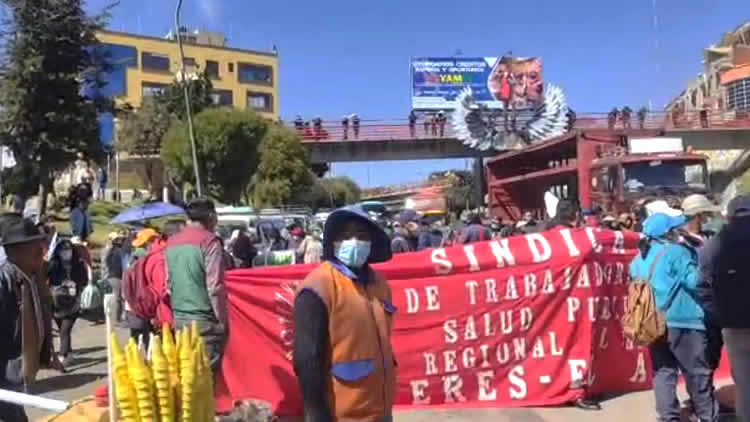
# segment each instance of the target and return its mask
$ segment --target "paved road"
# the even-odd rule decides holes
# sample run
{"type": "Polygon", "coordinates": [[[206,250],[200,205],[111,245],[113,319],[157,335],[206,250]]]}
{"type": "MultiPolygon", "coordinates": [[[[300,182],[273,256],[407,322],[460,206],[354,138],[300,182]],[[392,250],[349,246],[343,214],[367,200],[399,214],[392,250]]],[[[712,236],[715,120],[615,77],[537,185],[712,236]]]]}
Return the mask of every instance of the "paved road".
{"type": "MultiPolygon", "coordinates": [[[[395,422],[455,422],[459,421],[482,422],[596,422],[604,421],[613,422],[647,421],[655,419],[653,397],[651,392],[640,392],[610,398],[602,403],[603,411],[583,411],[572,407],[560,408],[537,408],[482,410],[420,411],[396,413],[395,422]]],[[[62,374],[52,371],[42,371],[37,382],[33,388],[33,393],[68,401],[91,395],[96,387],[107,382],[105,331],[104,325],[95,325],[88,321],[78,320],[73,332],[73,347],[77,354],[77,358],[72,373],[62,374]]],[[[27,409],[31,422],[47,414],[33,409],[27,409]]],[[[127,334],[122,330],[118,330],[118,335],[124,339],[127,334]]],[[[728,422],[733,419],[727,419],[721,422],[728,422]]]]}

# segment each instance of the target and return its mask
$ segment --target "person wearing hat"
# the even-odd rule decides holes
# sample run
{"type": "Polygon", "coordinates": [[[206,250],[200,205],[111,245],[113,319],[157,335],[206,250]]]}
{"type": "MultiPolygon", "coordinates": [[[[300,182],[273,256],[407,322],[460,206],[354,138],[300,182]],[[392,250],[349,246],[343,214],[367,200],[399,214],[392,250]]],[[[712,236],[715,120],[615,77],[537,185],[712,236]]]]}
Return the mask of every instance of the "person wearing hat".
{"type": "Polygon", "coordinates": [[[682,234],[687,242],[698,248],[702,246],[709,234],[703,228],[713,216],[719,213],[720,209],[717,205],[713,204],[705,195],[699,194],[693,194],[686,197],[682,202],[681,207],[684,214],[688,219],[682,234]]]}
{"type": "Polygon", "coordinates": [[[137,259],[146,255],[156,243],[161,244],[161,236],[154,228],[146,228],[139,231],[131,243],[134,249],[133,258],[137,259]]]}
{"type": "Polygon", "coordinates": [[[750,295],[750,256],[748,246],[750,242],[750,196],[745,195],[735,197],[728,203],[726,213],[727,223],[716,236],[708,240],[700,252],[701,269],[710,280],[715,299],[719,326],[721,327],[723,339],[732,370],[731,372],[735,383],[735,410],[741,420],[750,420],[750,307],[747,302],[750,295]]]}
{"type": "MultiPolygon", "coordinates": [[[[0,389],[25,392],[30,383],[34,381],[40,367],[56,366],[59,370],[59,361],[53,358],[51,323],[51,303],[48,296],[42,291],[40,281],[45,278],[43,244],[45,237],[31,220],[25,219],[20,214],[10,213],[0,216],[0,238],[8,259],[0,265],[0,338],[4,342],[0,355],[0,389]]],[[[11,421],[28,421],[23,407],[0,401],[0,420],[11,421]]]]}
{"type": "MultiPolygon", "coordinates": [[[[130,266],[135,265],[135,262],[147,256],[153,251],[159,249],[163,249],[163,243],[160,235],[154,228],[144,228],[137,232],[136,237],[130,242],[134,252],[130,255],[130,266]]],[[[131,337],[138,341],[142,341],[147,349],[150,339],[150,334],[155,330],[150,320],[143,319],[136,315],[132,310],[132,305],[124,300],[125,318],[125,325],[129,328],[131,337]]]]}
{"type": "Polygon", "coordinates": [[[696,298],[700,274],[695,254],[680,242],[680,237],[677,230],[687,223],[687,217],[657,212],[648,217],[643,224],[643,236],[638,246],[639,252],[630,265],[630,279],[649,280],[658,309],[665,316],[667,329],[665,338],[649,346],[653,370],[653,387],[658,417],[663,421],[680,421],[680,408],[676,392],[680,372],[684,376],[696,416],[701,421],[716,421],[718,416],[718,405],[714,395],[713,382],[713,372],[707,359],[707,345],[708,341],[704,319],[705,312],[696,298]]]}
{"type": "Polygon", "coordinates": [[[392,291],[384,277],[372,268],[371,264],[386,262],[392,258],[389,238],[377,224],[369,219],[360,205],[337,209],[328,218],[324,226],[323,262],[303,280],[295,296],[293,313],[295,328],[293,352],[293,366],[301,390],[306,422],[355,421],[390,422],[396,387],[395,360],[390,340],[395,308],[392,303],[392,291]]]}
{"type": "MultiPolygon", "coordinates": [[[[719,213],[719,207],[713,204],[706,196],[699,194],[693,194],[686,197],[680,205],[687,219],[687,223],[679,232],[682,241],[697,257],[711,234],[703,229],[714,215],[719,213]]],[[[699,262],[701,278],[696,288],[698,303],[702,306],[705,313],[705,322],[708,341],[708,362],[714,372],[719,366],[723,343],[720,328],[718,324],[718,317],[710,277],[706,268],[699,262]]]]}

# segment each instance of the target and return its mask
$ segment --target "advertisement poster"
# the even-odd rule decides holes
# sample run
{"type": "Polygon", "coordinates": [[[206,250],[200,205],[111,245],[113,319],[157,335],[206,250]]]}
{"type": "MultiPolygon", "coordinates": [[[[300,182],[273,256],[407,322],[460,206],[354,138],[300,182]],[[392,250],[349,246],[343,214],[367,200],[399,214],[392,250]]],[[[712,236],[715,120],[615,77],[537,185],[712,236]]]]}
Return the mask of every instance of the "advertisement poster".
{"type": "Polygon", "coordinates": [[[542,62],[540,58],[493,57],[470,58],[466,57],[440,58],[427,57],[425,58],[413,58],[411,62],[411,82],[412,108],[416,110],[448,110],[456,108],[458,95],[467,87],[471,88],[477,103],[496,109],[507,109],[512,108],[518,110],[534,108],[543,102],[543,89],[542,62]]]}

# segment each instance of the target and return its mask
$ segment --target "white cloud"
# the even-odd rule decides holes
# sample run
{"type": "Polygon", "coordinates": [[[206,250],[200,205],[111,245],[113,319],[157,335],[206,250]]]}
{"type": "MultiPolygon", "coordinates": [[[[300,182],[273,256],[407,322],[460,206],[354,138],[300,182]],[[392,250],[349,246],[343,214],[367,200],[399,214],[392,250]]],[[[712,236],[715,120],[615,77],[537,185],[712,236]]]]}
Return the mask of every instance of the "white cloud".
{"type": "Polygon", "coordinates": [[[220,15],[220,7],[219,0],[198,0],[199,5],[201,12],[201,18],[211,24],[215,24],[218,22],[220,15]]]}

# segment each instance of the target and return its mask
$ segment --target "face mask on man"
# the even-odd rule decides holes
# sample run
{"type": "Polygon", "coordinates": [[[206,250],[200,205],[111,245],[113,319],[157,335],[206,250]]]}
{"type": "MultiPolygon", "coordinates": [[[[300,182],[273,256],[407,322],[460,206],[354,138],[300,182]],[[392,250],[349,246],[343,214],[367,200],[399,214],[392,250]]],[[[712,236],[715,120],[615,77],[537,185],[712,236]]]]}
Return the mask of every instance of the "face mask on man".
{"type": "Polygon", "coordinates": [[[371,242],[359,240],[355,238],[350,239],[338,242],[334,242],[334,253],[337,259],[350,268],[359,268],[363,266],[369,257],[371,249],[371,242]]]}

